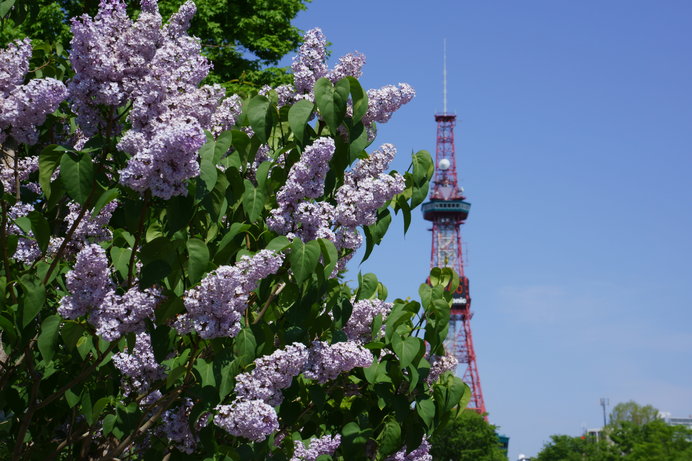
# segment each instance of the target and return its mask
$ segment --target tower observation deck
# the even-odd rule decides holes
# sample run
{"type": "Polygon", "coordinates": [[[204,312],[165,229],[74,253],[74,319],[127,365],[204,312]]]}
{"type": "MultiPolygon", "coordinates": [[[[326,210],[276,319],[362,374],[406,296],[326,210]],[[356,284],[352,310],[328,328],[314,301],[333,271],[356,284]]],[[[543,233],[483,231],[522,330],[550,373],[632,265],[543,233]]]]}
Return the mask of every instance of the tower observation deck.
{"type": "Polygon", "coordinates": [[[432,222],[432,238],[431,267],[448,267],[456,271],[460,278],[459,287],[452,297],[451,316],[448,337],[445,347],[448,352],[454,354],[464,369],[462,379],[470,388],[472,395],[468,408],[485,416],[486,410],[476,360],[470,321],[473,316],[468,278],[464,275],[464,260],[462,250],[461,226],[468,217],[471,204],[465,200],[462,188],[458,186],[454,137],[454,129],[456,122],[456,115],[446,113],[446,69],[445,72],[445,113],[434,115],[437,126],[436,155],[435,170],[429,201],[422,205],[423,218],[432,222]]]}

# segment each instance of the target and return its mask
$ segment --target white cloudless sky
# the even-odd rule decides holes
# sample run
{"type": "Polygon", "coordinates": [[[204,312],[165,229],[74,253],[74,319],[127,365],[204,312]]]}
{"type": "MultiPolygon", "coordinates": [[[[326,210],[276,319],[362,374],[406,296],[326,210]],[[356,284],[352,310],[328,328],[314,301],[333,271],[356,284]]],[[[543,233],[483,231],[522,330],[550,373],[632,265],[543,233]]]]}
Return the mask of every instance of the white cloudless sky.
{"type": "MultiPolygon", "coordinates": [[[[472,325],[482,385],[491,421],[510,437],[510,460],[519,453],[536,454],[553,433],[580,435],[584,428],[603,424],[599,399],[607,396],[612,404],[633,399],[679,416],[692,415],[692,116],[692,3],[685,0],[648,1],[638,0],[514,0],[472,1],[314,0],[295,22],[304,31],[319,25],[332,43],[332,66],[340,55],[356,50],[368,56],[362,86],[370,88],[406,81],[415,87],[418,96],[381,127],[376,143],[393,142],[400,152],[393,168],[406,170],[412,150],[435,150],[435,113],[442,110],[442,41],[447,38],[449,83],[448,110],[457,114],[456,145],[460,179],[473,208],[463,229],[474,316],[472,325]]],[[[394,220],[387,240],[362,267],[352,263],[351,269],[376,273],[389,289],[390,297],[414,297],[429,268],[431,235],[418,210],[408,235],[403,236],[401,218],[394,220]]]]}

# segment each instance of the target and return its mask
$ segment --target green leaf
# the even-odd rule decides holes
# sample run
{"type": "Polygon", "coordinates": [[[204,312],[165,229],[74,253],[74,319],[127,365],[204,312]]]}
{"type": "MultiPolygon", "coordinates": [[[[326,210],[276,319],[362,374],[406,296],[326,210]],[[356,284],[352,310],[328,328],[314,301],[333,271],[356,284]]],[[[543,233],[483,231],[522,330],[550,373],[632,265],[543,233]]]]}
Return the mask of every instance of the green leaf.
{"type": "Polygon", "coordinates": [[[364,228],[366,239],[366,250],[361,263],[365,261],[369,256],[374,248],[374,245],[378,245],[382,240],[392,220],[391,214],[386,207],[378,212],[378,221],[374,224],[364,228]]]}
{"type": "Polygon", "coordinates": [[[312,102],[305,100],[299,100],[289,109],[288,118],[289,126],[294,135],[295,140],[301,145],[305,145],[304,141],[305,135],[305,128],[314,109],[314,105],[312,102]]]}
{"type": "Polygon", "coordinates": [[[200,358],[194,363],[193,367],[196,372],[197,370],[202,387],[209,386],[215,387],[216,381],[214,374],[213,367],[213,363],[200,358]]]}
{"type": "Polygon", "coordinates": [[[371,298],[375,293],[377,289],[378,284],[378,280],[375,274],[371,273],[366,274],[358,277],[359,284],[359,288],[356,294],[356,299],[358,300],[371,298]]]}
{"type": "Polygon", "coordinates": [[[380,453],[385,456],[397,451],[400,447],[402,442],[401,439],[401,427],[394,416],[388,416],[383,429],[380,433],[377,439],[380,453]]]}
{"type": "Polygon", "coordinates": [[[45,195],[49,198],[51,193],[51,178],[54,172],[60,163],[60,161],[65,152],[63,147],[53,144],[44,148],[39,155],[39,183],[45,195]]]}
{"type": "Polygon", "coordinates": [[[91,213],[92,217],[96,217],[105,205],[118,198],[120,191],[116,188],[112,189],[109,189],[103,192],[96,201],[91,213]]]}
{"type": "Polygon", "coordinates": [[[264,143],[266,143],[271,132],[272,126],[272,114],[270,101],[264,96],[260,95],[256,95],[248,102],[245,111],[250,125],[254,131],[256,136],[264,143]]]}
{"type": "Polygon", "coordinates": [[[216,145],[216,141],[208,134],[209,140],[199,149],[200,161],[200,178],[204,184],[207,192],[213,189],[217,180],[217,169],[214,161],[216,145]]]}
{"type": "Polygon", "coordinates": [[[330,277],[336,266],[338,262],[338,251],[336,247],[332,241],[327,239],[318,239],[322,255],[322,259],[324,263],[324,273],[325,277],[330,277]]]}
{"type": "Polygon", "coordinates": [[[200,281],[206,272],[210,257],[208,248],[204,241],[194,238],[192,238],[187,241],[187,248],[189,257],[188,260],[188,275],[191,284],[195,284],[200,281]]]}
{"type": "Polygon", "coordinates": [[[354,124],[360,121],[367,111],[368,107],[368,98],[366,93],[356,78],[349,76],[345,78],[348,80],[350,87],[350,91],[353,109],[352,120],[354,124]]]}
{"type": "Polygon", "coordinates": [[[291,241],[286,237],[281,235],[272,239],[267,245],[264,249],[272,250],[278,252],[282,251],[291,245],[291,241]]]}
{"type": "Polygon", "coordinates": [[[4,18],[8,13],[11,9],[15,2],[15,0],[6,0],[0,3],[0,18],[4,18]]]}
{"type": "Polygon", "coordinates": [[[410,336],[403,339],[397,334],[395,334],[392,339],[392,348],[397,355],[402,369],[408,367],[416,358],[423,349],[424,353],[424,343],[419,338],[410,336]]]}
{"type": "Polygon", "coordinates": [[[60,161],[60,177],[63,184],[68,195],[80,204],[84,205],[90,193],[94,179],[94,175],[92,159],[88,154],[67,152],[60,161]]]}
{"type": "Polygon", "coordinates": [[[422,150],[412,155],[413,174],[414,184],[421,185],[427,182],[431,179],[434,172],[434,163],[430,153],[424,150],[422,150]]]}
{"type": "Polygon", "coordinates": [[[216,139],[214,151],[214,164],[217,164],[228,152],[232,144],[233,140],[233,135],[232,130],[228,130],[221,133],[216,139]]]}
{"type": "Polygon", "coordinates": [[[317,80],[314,87],[315,100],[318,110],[333,134],[337,134],[337,129],[343,120],[346,112],[348,96],[350,91],[350,85],[348,79],[343,79],[339,81],[334,85],[327,79],[323,77],[317,80]]]}
{"type": "Polygon", "coordinates": [[[273,166],[271,161],[265,161],[260,164],[257,168],[255,176],[259,188],[266,191],[266,181],[269,175],[269,172],[272,166],[273,166]]]}
{"type": "Polygon", "coordinates": [[[110,252],[112,262],[112,266],[116,268],[124,280],[128,278],[129,263],[131,256],[132,249],[128,248],[123,248],[112,246],[110,252]]]}
{"type": "Polygon", "coordinates": [[[93,409],[90,394],[88,390],[85,388],[82,394],[81,405],[81,412],[84,416],[87,423],[92,424],[93,422],[93,409]]]}
{"type": "Polygon", "coordinates": [[[39,280],[29,275],[25,275],[19,280],[24,290],[22,321],[22,327],[26,327],[37,315],[43,306],[46,298],[45,288],[39,280]]]}
{"type": "Polygon", "coordinates": [[[305,244],[298,238],[295,238],[291,246],[291,252],[289,256],[289,261],[297,282],[299,285],[305,280],[309,278],[314,271],[319,260],[320,254],[320,246],[318,242],[313,240],[305,244]]]}
{"type": "Polygon", "coordinates": [[[243,197],[243,207],[247,217],[250,222],[253,223],[261,216],[266,199],[264,192],[259,188],[255,188],[253,184],[249,180],[245,179],[244,181],[245,187],[245,191],[243,197]]]}
{"type": "Polygon", "coordinates": [[[245,365],[250,363],[255,359],[257,345],[255,337],[251,329],[249,328],[242,328],[234,340],[233,350],[236,357],[245,365]]]}
{"type": "Polygon", "coordinates": [[[45,252],[49,244],[50,238],[50,229],[49,224],[43,214],[37,211],[33,211],[28,214],[28,217],[31,223],[31,230],[42,253],[45,252]]]}
{"type": "Polygon", "coordinates": [[[435,412],[435,406],[434,402],[430,399],[425,399],[417,402],[416,405],[416,411],[425,424],[427,428],[431,428],[434,420],[435,412]]]}
{"type": "Polygon", "coordinates": [[[45,362],[49,362],[51,361],[55,351],[55,347],[58,337],[58,328],[61,321],[61,317],[57,315],[51,315],[43,320],[41,327],[41,331],[38,337],[37,342],[38,348],[45,362]]]}

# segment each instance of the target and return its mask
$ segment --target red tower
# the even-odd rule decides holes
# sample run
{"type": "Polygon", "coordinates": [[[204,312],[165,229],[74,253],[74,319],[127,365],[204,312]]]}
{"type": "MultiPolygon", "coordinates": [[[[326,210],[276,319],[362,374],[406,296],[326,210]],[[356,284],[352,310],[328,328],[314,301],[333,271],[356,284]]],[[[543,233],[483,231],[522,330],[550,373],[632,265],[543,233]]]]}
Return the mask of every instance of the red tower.
{"type": "Polygon", "coordinates": [[[435,115],[437,126],[436,157],[435,172],[429,201],[423,204],[422,209],[424,218],[432,222],[432,240],[431,267],[448,267],[453,269],[459,274],[460,280],[459,288],[453,295],[450,323],[446,349],[455,355],[461,366],[466,368],[461,379],[471,388],[472,395],[468,408],[484,415],[486,411],[474,349],[470,322],[472,317],[468,278],[464,274],[464,263],[462,251],[461,226],[469,215],[470,203],[465,201],[462,188],[458,185],[455,155],[454,130],[457,115],[448,114],[446,110],[446,69],[445,71],[445,101],[443,113],[435,115]]]}

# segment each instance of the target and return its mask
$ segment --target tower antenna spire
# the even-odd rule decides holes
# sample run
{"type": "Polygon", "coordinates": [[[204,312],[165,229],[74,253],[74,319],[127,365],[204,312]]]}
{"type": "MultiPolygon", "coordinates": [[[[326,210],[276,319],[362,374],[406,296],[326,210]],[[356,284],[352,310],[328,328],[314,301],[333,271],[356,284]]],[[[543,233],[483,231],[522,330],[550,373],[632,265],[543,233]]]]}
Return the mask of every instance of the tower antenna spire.
{"type": "Polygon", "coordinates": [[[443,40],[443,114],[447,114],[447,58],[446,45],[447,41],[445,37],[443,40]]]}

